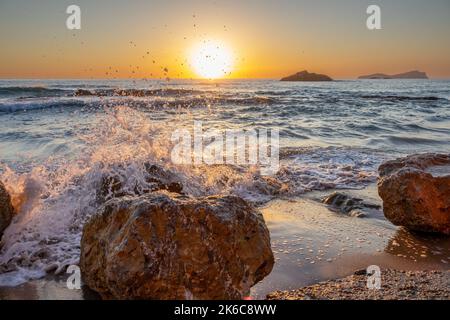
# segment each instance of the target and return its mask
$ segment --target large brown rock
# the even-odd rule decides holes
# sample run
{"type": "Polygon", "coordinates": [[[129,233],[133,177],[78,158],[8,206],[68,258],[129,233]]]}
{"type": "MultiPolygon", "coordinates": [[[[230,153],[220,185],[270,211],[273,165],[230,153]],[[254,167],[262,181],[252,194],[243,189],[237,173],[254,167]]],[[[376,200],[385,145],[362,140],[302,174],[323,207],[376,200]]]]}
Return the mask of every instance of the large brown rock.
{"type": "Polygon", "coordinates": [[[138,197],[125,196],[108,201],[97,214],[92,217],[84,227],[81,243],[80,265],[84,281],[90,288],[100,293],[103,298],[132,299],[239,299],[248,294],[250,287],[268,275],[272,269],[274,261],[271,249],[269,233],[261,214],[239,197],[231,196],[219,196],[194,199],[165,192],[156,192],[138,197]]]}
{"type": "Polygon", "coordinates": [[[13,207],[11,203],[11,199],[9,194],[1,181],[0,182],[0,240],[1,238],[4,230],[7,228],[11,221],[14,213],[14,211],[13,207]]]}
{"type": "Polygon", "coordinates": [[[420,154],[385,162],[379,168],[380,178],[378,182],[378,192],[383,201],[383,208],[385,217],[396,225],[403,226],[411,230],[450,234],[450,155],[444,154],[420,154]]]}

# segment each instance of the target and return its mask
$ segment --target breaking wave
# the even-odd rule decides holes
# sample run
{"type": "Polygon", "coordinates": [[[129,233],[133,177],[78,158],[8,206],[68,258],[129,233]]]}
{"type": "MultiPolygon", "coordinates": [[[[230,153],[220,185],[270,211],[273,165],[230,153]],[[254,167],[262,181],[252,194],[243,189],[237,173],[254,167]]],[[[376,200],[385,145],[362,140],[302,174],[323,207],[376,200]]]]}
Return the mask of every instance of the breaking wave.
{"type": "Polygon", "coordinates": [[[18,212],[12,223],[5,232],[0,257],[0,285],[14,284],[35,277],[40,277],[48,272],[61,273],[69,265],[78,263],[82,230],[84,224],[110,195],[110,186],[104,182],[115,181],[121,186],[113,192],[127,195],[140,194],[152,189],[155,180],[149,178],[148,166],[158,166],[182,185],[183,193],[193,196],[202,196],[216,194],[236,194],[257,205],[276,197],[287,197],[314,190],[344,187],[360,187],[375,180],[376,176],[375,170],[382,157],[367,150],[344,150],[340,148],[285,148],[281,150],[281,168],[274,176],[262,176],[257,166],[211,165],[186,166],[173,164],[170,160],[170,129],[167,125],[154,123],[137,110],[118,105],[100,116],[97,127],[79,137],[86,142],[86,147],[75,159],[53,158],[23,173],[17,172],[7,166],[3,166],[0,177],[11,195],[14,206],[18,212]]]}

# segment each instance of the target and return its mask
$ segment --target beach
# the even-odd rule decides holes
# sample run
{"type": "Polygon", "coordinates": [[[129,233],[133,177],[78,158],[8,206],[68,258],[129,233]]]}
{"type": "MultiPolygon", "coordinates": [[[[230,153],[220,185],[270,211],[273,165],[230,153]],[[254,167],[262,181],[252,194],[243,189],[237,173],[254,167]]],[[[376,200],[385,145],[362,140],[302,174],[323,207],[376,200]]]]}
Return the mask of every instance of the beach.
{"type": "MultiPolygon", "coordinates": [[[[324,281],[329,293],[314,298],[318,299],[436,299],[449,299],[448,273],[450,261],[450,240],[446,237],[441,236],[412,233],[403,228],[394,226],[384,218],[380,210],[368,209],[366,218],[350,217],[332,210],[321,202],[324,196],[329,195],[332,191],[312,192],[305,197],[286,200],[273,200],[260,208],[270,232],[272,249],[275,255],[275,265],[270,275],[252,288],[251,299],[315,299],[307,294],[307,288],[312,285],[323,286],[324,281]],[[367,277],[365,273],[367,266],[375,265],[381,268],[383,290],[370,289],[366,287],[367,277]],[[400,280],[399,274],[409,277],[410,283],[423,282],[417,290],[418,294],[409,296],[395,290],[400,280]],[[338,285],[347,287],[347,295],[339,294],[339,287],[334,284],[333,280],[338,280],[338,285]],[[302,287],[307,287],[301,292],[295,291],[302,287]],[[426,277],[425,281],[418,281],[426,277]]],[[[101,298],[85,285],[79,290],[68,290],[66,282],[69,275],[62,274],[58,276],[49,275],[41,279],[31,281],[15,287],[0,287],[0,299],[63,299],[88,300],[101,298]]],[[[337,190],[362,199],[378,205],[381,201],[377,194],[376,185],[372,184],[361,190],[337,190]]]]}
{"type": "Polygon", "coordinates": [[[379,176],[378,167],[384,161],[415,153],[448,150],[450,131],[448,81],[410,80],[363,80],[297,84],[265,80],[218,81],[215,85],[204,81],[46,81],[19,81],[5,80],[0,82],[0,117],[5,124],[0,133],[1,160],[0,176],[18,212],[3,235],[0,256],[0,297],[4,299],[96,299],[100,297],[86,287],[81,290],[69,290],[66,285],[66,267],[79,264],[83,228],[107,200],[124,197],[139,197],[155,190],[155,180],[148,180],[148,174],[163,173],[163,181],[158,180],[156,188],[167,190],[193,200],[211,196],[237,196],[262,213],[269,234],[274,260],[273,270],[250,290],[252,299],[264,299],[276,291],[294,290],[321,282],[345,278],[372,265],[384,270],[415,271],[446,271],[450,262],[450,243],[447,237],[415,233],[394,225],[384,217],[376,183],[379,176]],[[203,121],[203,129],[232,130],[271,128],[280,128],[279,168],[274,174],[262,175],[255,166],[220,164],[182,165],[171,162],[171,135],[178,127],[193,131],[194,121],[203,121]],[[356,200],[360,207],[346,213],[322,201],[334,194],[356,200]]]}

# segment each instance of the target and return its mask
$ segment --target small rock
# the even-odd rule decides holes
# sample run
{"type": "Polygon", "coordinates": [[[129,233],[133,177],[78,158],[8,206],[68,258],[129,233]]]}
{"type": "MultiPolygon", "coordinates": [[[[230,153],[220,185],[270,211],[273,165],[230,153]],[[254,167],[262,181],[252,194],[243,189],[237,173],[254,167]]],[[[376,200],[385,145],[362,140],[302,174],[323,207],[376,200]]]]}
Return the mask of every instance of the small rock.
{"type": "Polygon", "coordinates": [[[322,202],[328,205],[335,211],[340,212],[352,217],[357,217],[361,218],[367,216],[367,213],[362,210],[366,208],[375,209],[380,209],[380,206],[363,201],[363,199],[352,197],[346,194],[338,192],[334,192],[321,200],[322,202]]]}

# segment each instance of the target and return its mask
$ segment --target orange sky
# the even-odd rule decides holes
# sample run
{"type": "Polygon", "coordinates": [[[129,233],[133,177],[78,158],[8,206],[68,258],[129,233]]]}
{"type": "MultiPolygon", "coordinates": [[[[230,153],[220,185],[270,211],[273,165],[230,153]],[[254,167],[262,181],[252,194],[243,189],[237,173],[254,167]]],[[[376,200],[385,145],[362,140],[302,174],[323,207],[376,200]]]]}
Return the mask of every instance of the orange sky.
{"type": "Polygon", "coordinates": [[[450,2],[444,1],[377,1],[382,9],[382,30],[370,31],[366,28],[366,7],[374,2],[361,0],[335,1],[326,0],[320,1],[295,0],[269,1],[260,0],[236,1],[112,1],[75,1],[82,9],[82,30],[70,31],[65,28],[66,7],[74,1],[0,1],[0,39],[3,47],[0,53],[0,78],[166,78],[197,78],[190,65],[189,50],[198,43],[208,39],[218,39],[228,45],[235,59],[230,78],[277,78],[305,69],[314,72],[325,73],[335,78],[351,78],[375,72],[396,73],[418,69],[436,78],[450,78],[450,18],[450,2]]]}

